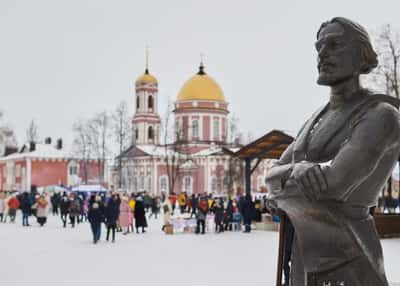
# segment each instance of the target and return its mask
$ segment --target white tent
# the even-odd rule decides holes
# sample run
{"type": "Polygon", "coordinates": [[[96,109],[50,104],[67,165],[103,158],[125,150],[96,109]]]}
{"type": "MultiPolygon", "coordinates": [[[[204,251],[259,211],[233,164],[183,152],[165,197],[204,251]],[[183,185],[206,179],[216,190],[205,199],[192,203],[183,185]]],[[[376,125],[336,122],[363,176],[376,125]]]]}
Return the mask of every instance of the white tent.
{"type": "Polygon", "coordinates": [[[53,192],[60,193],[67,192],[71,191],[67,188],[63,186],[57,185],[50,185],[48,186],[43,186],[38,188],[38,192],[41,193],[45,192],[48,193],[55,193],[53,192]]]}
{"type": "Polygon", "coordinates": [[[79,185],[72,188],[72,192],[105,192],[109,191],[107,189],[100,185],[79,185]]]}

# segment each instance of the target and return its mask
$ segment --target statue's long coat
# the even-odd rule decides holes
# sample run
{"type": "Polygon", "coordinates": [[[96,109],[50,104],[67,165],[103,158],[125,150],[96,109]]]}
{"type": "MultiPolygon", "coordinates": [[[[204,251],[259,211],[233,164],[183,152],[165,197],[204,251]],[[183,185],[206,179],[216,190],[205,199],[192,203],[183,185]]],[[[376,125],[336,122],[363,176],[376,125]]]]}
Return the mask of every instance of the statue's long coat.
{"type": "Polygon", "coordinates": [[[400,141],[400,130],[399,117],[396,108],[397,102],[388,97],[379,95],[365,95],[346,104],[325,118],[329,104],[317,111],[306,123],[295,140],[287,149],[276,166],[271,171],[267,179],[267,184],[270,190],[270,200],[287,213],[295,228],[295,238],[292,257],[291,286],[329,285],[372,286],[388,286],[384,270],[382,250],[373,219],[369,214],[369,207],[375,205],[380,192],[385,184],[399,155],[400,141]],[[303,191],[296,181],[289,178],[294,165],[302,161],[317,163],[330,162],[329,167],[322,167],[329,188],[319,198],[307,199],[303,191]]]}

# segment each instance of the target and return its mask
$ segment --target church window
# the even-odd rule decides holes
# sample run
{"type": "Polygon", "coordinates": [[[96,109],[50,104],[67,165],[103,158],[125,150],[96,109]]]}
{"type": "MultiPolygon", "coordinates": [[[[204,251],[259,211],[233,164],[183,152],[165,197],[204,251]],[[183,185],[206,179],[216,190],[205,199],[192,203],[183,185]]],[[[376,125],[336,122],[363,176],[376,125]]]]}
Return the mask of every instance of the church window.
{"type": "Polygon", "coordinates": [[[226,175],[223,179],[223,188],[226,189],[228,188],[228,178],[226,175]]]}
{"type": "Polygon", "coordinates": [[[151,177],[148,177],[147,182],[147,187],[146,191],[151,192],[152,192],[152,181],[151,177]]]}
{"type": "Polygon", "coordinates": [[[138,140],[139,136],[139,130],[137,129],[135,129],[135,139],[138,140]]]}
{"type": "Polygon", "coordinates": [[[148,129],[148,139],[154,139],[154,131],[152,126],[151,125],[148,129]]]}
{"type": "Polygon", "coordinates": [[[144,177],[142,176],[141,175],[139,185],[139,189],[142,190],[144,189],[144,177]]]}
{"type": "Polygon", "coordinates": [[[213,121],[213,134],[215,139],[219,139],[220,133],[220,129],[219,118],[214,118],[213,121]]]}
{"type": "Polygon", "coordinates": [[[168,183],[167,178],[167,176],[164,176],[160,177],[160,190],[164,192],[166,192],[168,188],[167,183],[168,183]]]}
{"type": "Polygon", "coordinates": [[[139,109],[140,105],[140,100],[139,96],[137,96],[136,101],[136,108],[139,109]]]}
{"type": "Polygon", "coordinates": [[[153,96],[151,95],[149,95],[148,100],[148,108],[151,109],[153,108],[154,101],[153,100],[153,96]]]}
{"type": "Polygon", "coordinates": [[[212,177],[211,182],[211,190],[214,194],[216,192],[217,188],[217,181],[216,177],[212,177]]]}
{"type": "Polygon", "coordinates": [[[199,137],[199,122],[196,118],[196,120],[193,120],[192,123],[192,137],[197,138],[199,137]]]}
{"type": "Polygon", "coordinates": [[[184,192],[189,193],[193,192],[192,191],[192,178],[189,176],[185,176],[183,179],[183,186],[184,192]]]}

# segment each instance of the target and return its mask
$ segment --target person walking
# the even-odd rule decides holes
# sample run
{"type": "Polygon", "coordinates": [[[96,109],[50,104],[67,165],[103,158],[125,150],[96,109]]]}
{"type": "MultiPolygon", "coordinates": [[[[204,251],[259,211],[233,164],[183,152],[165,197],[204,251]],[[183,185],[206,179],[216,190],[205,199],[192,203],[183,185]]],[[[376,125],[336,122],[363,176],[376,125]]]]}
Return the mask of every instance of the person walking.
{"type": "Polygon", "coordinates": [[[89,201],[88,215],[88,219],[91,227],[93,238],[93,243],[95,244],[100,240],[101,230],[101,224],[104,220],[104,208],[101,197],[99,196],[92,195],[92,196],[89,201]]]}
{"type": "Polygon", "coordinates": [[[50,201],[51,201],[52,213],[53,217],[55,215],[58,215],[59,211],[58,213],[59,205],[59,196],[58,194],[54,192],[51,196],[50,201]]]}
{"type": "Polygon", "coordinates": [[[24,192],[21,197],[20,208],[22,212],[22,225],[25,226],[30,226],[29,223],[29,217],[31,213],[31,207],[30,198],[28,192],[24,192]]]}
{"type": "Polygon", "coordinates": [[[214,203],[213,210],[215,217],[214,216],[215,226],[215,232],[218,233],[223,232],[224,230],[223,225],[223,221],[224,211],[223,202],[222,198],[216,198],[214,203]]]}
{"type": "Polygon", "coordinates": [[[154,216],[157,219],[158,214],[160,210],[160,200],[157,196],[153,196],[152,198],[151,205],[151,214],[149,216],[150,219],[154,214],[154,216]]]}
{"type": "Polygon", "coordinates": [[[15,221],[16,214],[18,207],[19,209],[20,203],[16,195],[14,194],[13,194],[8,202],[8,203],[9,210],[10,222],[14,223],[15,221]]]}
{"type": "Polygon", "coordinates": [[[192,216],[196,217],[196,213],[198,205],[198,199],[197,195],[193,194],[192,193],[191,202],[191,211],[190,218],[194,217],[192,216]]]}
{"type": "Polygon", "coordinates": [[[105,222],[107,227],[107,231],[106,240],[109,241],[110,231],[112,234],[112,242],[115,242],[115,235],[117,223],[117,221],[119,217],[119,205],[117,201],[117,197],[116,194],[113,194],[110,199],[109,199],[105,208],[105,222]]]}
{"type": "Polygon", "coordinates": [[[201,198],[199,203],[198,206],[198,210],[196,215],[197,225],[196,230],[196,234],[198,234],[201,232],[201,234],[205,234],[205,222],[206,216],[208,212],[208,203],[207,198],[201,198]],[[201,226],[201,230],[200,229],[201,226]]]}
{"type": "Polygon", "coordinates": [[[177,195],[173,192],[169,195],[168,199],[170,202],[171,208],[172,210],[171,215],[174,215],[174,212],[176,207],[177,195]]]}
{"type": "Polygon", "coordinates": [[[245,228],[244,232],[246,233],[250,233],[251,231],[251,224],[254,213],[254,205],[250,194],[246,194],[243,201],[242,202],[241,207],[241,211],[240,211],[243,218],[243,222],[245,226],[245,228]]]}
{"type": "Polygon", "coordinates": [[[145,214],[145,210],[143,201],[142,197],[137,197],[136,201],[134,214],[135,218],[135,222],[136,232],[139,233],[139,229],[141,226],[142,230],[142,233],[145,233],[145,227],[147,227],[147,222],[145,214]]]}
{"type": "Polygon", "coordinates": [[[163,222],[162,231],[164,231],[166,226],[170,224],[171,214],[171,208],[169,202],[169,200],[165,200],[162,205],[163,213],[163,222]]]}
{"type": "Polygon", "coordinates": [[[134,224],[133,226],[134,218],[134,211],[136,202],[134,194],[131,194],[131,196],[129,200],[129,219],[131,232],[134,232],[134,224]]]}
{"type": "Polygon", "coordinates": [[[125,235],[129,233],[129,227],[131,223],[130,220],[130,210],[128,198],[126,195],[122,195],[119,210],[119,224],[121,228],[122,228],[124,232],[122,233],[125,235]]]}
{"type": "Polygon", "coordinates": [[[72,197],[70,199],[68,211],[69,215],[70,221],[72,228],[74,228],[78,218],[80,214],[80,202],[76,195],[72,193],[72,197]]]}
{"type": "Polygon", "coordinates": [[[224,229],[227,230],[232,231],[232,226],[234,209],[233,202],[231,198],[229,198],[227,205],[225,209],[224,218],[224,229]]]}
{"type": "Polygon", "coordinates": [[[37,214],[36,212],[37,221],[41,227],[46,223],[47,219],[47,209],[48,203],[44,195],[41,195],[38,200],[37,203],[37,214]]]}
{"type": "Polygon", "coordinates": [[[181,192],[178,197],[178,203],[180,208],[180,212],[182,215],[185,211],[187,206],[187,202],[186,195],[184,192],[181,192]]]}
{"type": "Polygon", "coordinates": [[[60,217],[62,221],[63,225],[64,229],[65,228],[67,223],[67,219],[69,207],[70,201],[68,198],[66,192],[65,194],[65,191],[60,200],[59,206],[60,204],[60,217]]]}

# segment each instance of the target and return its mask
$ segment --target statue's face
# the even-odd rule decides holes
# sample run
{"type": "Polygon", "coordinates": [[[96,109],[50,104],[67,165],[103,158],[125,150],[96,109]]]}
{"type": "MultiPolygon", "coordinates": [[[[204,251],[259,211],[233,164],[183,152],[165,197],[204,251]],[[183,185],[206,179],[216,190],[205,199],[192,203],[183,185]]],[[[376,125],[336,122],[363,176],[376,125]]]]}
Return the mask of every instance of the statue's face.
{"type": "Polygon", "coordinates": [[[323,85],[332,86],[359,74],[360,61],[359,48],[358,43],[347,33],[345,31],[341,24],[337,23],[331,23],[327,25],[320,31],[318,39],[316,43],[316,47],[318,54],[318,66],[319,76],[317,82],[318,84],[323,85]]]}

